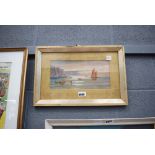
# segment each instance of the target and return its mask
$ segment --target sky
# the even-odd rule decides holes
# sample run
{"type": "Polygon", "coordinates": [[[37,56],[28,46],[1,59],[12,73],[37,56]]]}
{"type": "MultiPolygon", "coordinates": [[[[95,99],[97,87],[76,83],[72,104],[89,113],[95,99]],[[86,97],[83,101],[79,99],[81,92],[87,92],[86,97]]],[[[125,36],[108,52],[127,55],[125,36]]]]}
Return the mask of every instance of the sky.
{"type": "Polygon", "coordinates": [[[97,71],[104,72],[109,72],[109,61],[104,60],[100,61],[102,60],[97,61],[91,60],[84,61],[80,60],[58,60],[54,61],[51,61],[51,66],[59,67],[65,70],[66,71],[89,71],[93,69],[94,67],[97,71]]]}

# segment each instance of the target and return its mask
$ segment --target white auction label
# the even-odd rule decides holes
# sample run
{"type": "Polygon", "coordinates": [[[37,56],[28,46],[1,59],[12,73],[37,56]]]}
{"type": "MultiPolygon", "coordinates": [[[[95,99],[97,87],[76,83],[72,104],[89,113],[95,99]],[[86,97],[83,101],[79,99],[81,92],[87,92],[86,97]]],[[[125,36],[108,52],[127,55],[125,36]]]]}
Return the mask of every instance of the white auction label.
{"type": "Polygon", "coordinates": [[[106,56],[106,60],[110,60],[108,61],[112,60],[112,57],[111,56],[106,56]]]}
{"type": "Polygon", "coordinates": [[[78,96],[81,97],[85,97],[86,96],[86,92],[80,91],[79,93],[78,91],[78,96]]]}

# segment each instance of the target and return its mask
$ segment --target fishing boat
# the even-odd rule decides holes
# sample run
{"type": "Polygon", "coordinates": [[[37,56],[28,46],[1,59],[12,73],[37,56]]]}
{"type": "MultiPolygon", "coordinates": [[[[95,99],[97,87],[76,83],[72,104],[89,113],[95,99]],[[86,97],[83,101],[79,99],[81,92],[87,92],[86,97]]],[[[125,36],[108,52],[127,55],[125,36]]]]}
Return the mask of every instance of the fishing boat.
{"type": "Polygon", "coordinates": [[[98,79],[97,78],[97,74],[98,74],[95,68],[92,70],[91,77],[91,79],[94,80],[98,79]]]}

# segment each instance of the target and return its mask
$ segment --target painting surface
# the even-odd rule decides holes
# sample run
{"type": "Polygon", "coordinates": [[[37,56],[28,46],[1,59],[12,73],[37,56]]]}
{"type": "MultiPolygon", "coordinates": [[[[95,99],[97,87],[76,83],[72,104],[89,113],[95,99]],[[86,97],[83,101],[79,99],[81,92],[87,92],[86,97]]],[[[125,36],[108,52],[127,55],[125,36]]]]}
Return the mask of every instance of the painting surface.
{"type": "Polygon", "coordinates": [[[81,60],[53,60],[55,61],[51,61],[50,75],[50,87],[53,89],[65,89],[70,88],[75,89],[73,88],[92,89],[102,89],[109,88],[110,86],[110,66],[109,61],[103,60],[104,61],[98,60],[99,61],[89,60],[85,60],[87,61],[81,60]]]}
{"type": "Polygon", "coordinates": [[[0,61],[0,128],[4,128],[5,123],[6,111],[7,104],[8,90],[9,83],[10,71],[11,63],[1,63],[0,61]]]}

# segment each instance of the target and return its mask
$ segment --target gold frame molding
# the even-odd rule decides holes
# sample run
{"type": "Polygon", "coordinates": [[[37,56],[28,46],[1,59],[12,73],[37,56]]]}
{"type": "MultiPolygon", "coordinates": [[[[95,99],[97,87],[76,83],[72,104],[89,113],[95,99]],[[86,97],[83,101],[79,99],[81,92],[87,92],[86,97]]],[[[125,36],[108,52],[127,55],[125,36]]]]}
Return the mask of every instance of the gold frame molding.
{"type": "Polygon", "coordinates": [[[104,45],[92,46],[83,46],[77,45],[79,46],[42,46],[36,47],[35,56],[35,68],[34,87],[34,106],[121,106],[128,105],[127,87],[126,78],[125,58],[125,54],[124,47],[120,45],[108,45],[102,46],[104,45]],[[120,90],[121,98],[111,99],[64,99],[58,100],[60,99],[42,100],[40,98],[40,89],[41,73],[41,69],[42,53],[69,53],[74,51],[75,52],[97,52],[95,51],[102,52],[108,52],[106,51],[113,52],[118,52],[119,69],[120,81],[120,90]]]}
{"type": "Polygon", "coordinates": [[[17,129],[22,129],[23,116],[24,104],[24,98],[25,86],[26,74],[27,66],[28,52],[28,48],[20,47],[22,48],[0,48],[0,52],[22,52],[20,51],[24,52],[23,60],[22,69],[22,73],[20,85],[20,91],[19,100],[18,115],[17,125],[17,129]]]}
{"type": "Polygon", "coordinates": [[[64,127],[75,126],[104,126],[102,125],[106,126],[123,125],[138,125],[153,124],[154,126],[154,130],[155,128],[155,117],[145,117],[143,118],[118,118],[112,119],[114,118],[108,119],[46,119],[45,122],[45,129],[54,129],[54,127],[59,126],[63,127],[64,125],[64,127]]]}

